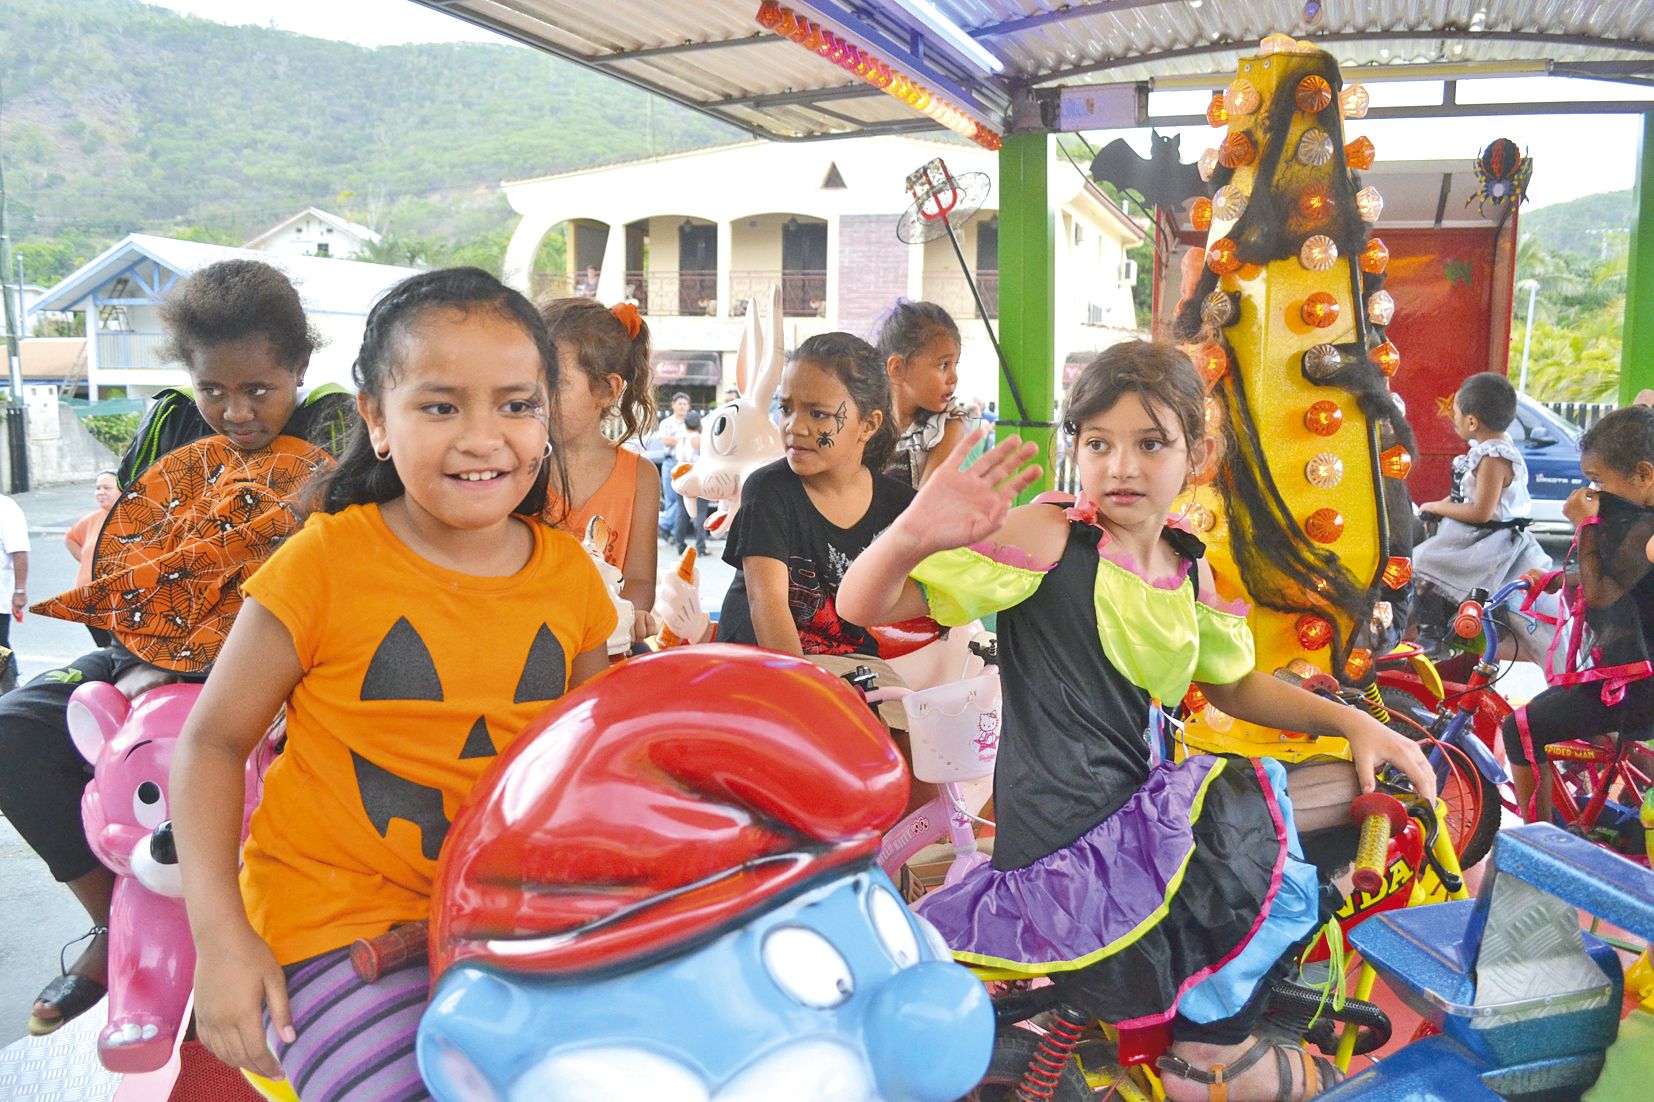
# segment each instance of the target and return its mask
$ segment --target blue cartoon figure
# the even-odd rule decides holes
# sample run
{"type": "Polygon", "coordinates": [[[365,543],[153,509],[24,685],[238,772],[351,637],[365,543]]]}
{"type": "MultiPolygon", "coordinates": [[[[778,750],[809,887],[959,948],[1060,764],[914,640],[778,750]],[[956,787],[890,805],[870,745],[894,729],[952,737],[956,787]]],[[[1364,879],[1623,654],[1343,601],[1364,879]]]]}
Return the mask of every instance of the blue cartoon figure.
{"type": "Polygon", "coordinates": [[[969,1090],[986,1070],[995,1025],[987,995],[874,866],[881,835],[907,805],[907,772],[888,737],[853,689],[801,659],[741,648],[713,646],[670,651],[625,662],[572,695],[496,762],[454,824],[440,869],[431,932],[435,987],[417,1039],[421,1070],[438,1102],[644,1102],[948,1102],[969,1090]]]}

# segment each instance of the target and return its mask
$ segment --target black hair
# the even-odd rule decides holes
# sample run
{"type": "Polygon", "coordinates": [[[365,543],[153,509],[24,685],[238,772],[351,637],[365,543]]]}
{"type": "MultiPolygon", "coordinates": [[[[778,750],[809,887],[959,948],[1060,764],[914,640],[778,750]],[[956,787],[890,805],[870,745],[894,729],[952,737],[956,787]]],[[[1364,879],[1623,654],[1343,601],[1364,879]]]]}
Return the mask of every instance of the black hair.
{"type": "Polygon", "coordinates": [[[960,331],[955,321],[943,307],[927,301],[911,301],[899,299],[879,321],[872,342],[883,360],[897,355],[905,360],[916,354],[938,334],[946,334],[960,341],[960,331]]]}
{"type": "Polygon", "coordinates": [[[234,259],[214,263],[191,274],[161,305],[160,318],[167,335],[162,357],[190,365],[198,352],[205,347],[262,336],[269,342],[280,364],[299,374],[322,341],[308,323],[298,293],[285,274],[265,262],[234,259]]]}
{"type": "Polygon", "coordinates": [[[1597,458],[1621,474],[1634,475],[1640,463],[1654,464],[1654,409],[1639,404],[1607,413],[1586,431],[1580,441],[1580,454],[1597,458]]]}
{"type": "MultiPolygon", "coordinates": [[[[456,267],[420,273],[396,284],[374,305],[367,319],[361,348],[352,368],[353,379],[361,395],[381,405],[385,391],[393,385],[404,348],[419,320],[433,309],[456,310],[466,315],[480,311],[517,324],[538,349],[542,362],[549,435],[553,445],[553,457],[542,465],[530,490],[515,512],[539,517],[547,511],[549,478],[555,477],[560,503],[568,500],[567,475],[559,459],[557,424],[550,397],[558,387],[558,363],[546,323],[532,303],[520,292],[507,287],[491,274],[476,267],[456,267]]],[[[316,494],[319,511],[333,513],[355,504],[386,503],[406,493],[393,462],[378,460],[365,421],[358,423],[344,455],[333,468],[322,475],[316,494]]]]}
{"type": "Polygon", "coordinates": [[[863,420],[877,410],[883,415],[879,428],[864,446],[862,463],[873,471],[881,470],[894,450],[897,434],[892,406],[889,378],[878,350],[860,338],[846,332],[830,332],[812,336],[800,344],[791,357],[792,363],[807,362],[820,367],[844,385],[863,420]]]}
{"type": "Polygon", "coordinates": [[[1493,432],[1504,432],[1515,418],[1517,407],[1517,392],[1505,376],[1490,372],[1480,372],[1467,377],[1457,390],[1455,397],[1460,411],[1467,416],[1475,416],[1484,427],[1493,432]]]}
{"type": "Polygon", "coordinates": [[[1113,345],[1101,352],[1078,376],[1070,388],[1060,421],[1063,433],[1073,438],[1086,420],[1114,407],[1125,394],[1136,394],[1159,431],[1170,437],[1156,412],[1157,404],[1171,410],[1190,449],[1206,434],[1203,381],[1187,355],[1173,344],[1143,341],[1131,341],[1113,345]]]}

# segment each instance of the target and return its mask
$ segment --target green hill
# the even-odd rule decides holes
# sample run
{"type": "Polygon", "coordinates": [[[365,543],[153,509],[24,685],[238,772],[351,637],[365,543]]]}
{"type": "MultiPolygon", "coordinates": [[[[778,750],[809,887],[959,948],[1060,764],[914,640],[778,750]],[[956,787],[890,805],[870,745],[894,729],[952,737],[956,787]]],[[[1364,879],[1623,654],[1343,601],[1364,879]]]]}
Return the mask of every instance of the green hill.
{"type": "Polygon", "coordinates": [[[1521,214],[1520,225],[1522,236],[1531,235],[1550,251],[1571,253],[1596,259],[1612,254],[1627,242],[1633,209],[1631,191],[1594,194],[1521,214]]]}
{"type": "Polygon", "coordinates": [[[426,44],[370,49],[263,28],[226,26],[126,0],[5,0],[0,39],[4,108],[0,145],[11,202],[12,236],[25,257],[30,281],[51,282],[129,231],[143,231],[238,243],[308,205],[320,206],[425,244],[441,258],[470,246],[497,254],[516,219],[497,187],[499,181],[737,140],[741,131],[539,52],[501,44],[426,44]]]}

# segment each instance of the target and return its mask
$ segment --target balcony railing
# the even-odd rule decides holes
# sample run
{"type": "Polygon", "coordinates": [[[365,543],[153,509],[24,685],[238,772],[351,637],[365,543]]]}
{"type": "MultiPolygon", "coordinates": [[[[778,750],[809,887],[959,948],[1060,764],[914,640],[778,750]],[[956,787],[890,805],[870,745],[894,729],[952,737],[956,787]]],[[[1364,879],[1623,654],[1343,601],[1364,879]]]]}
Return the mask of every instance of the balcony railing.
{"type": "Polygon", "coordinates": [[[755,298],[763,301],[777,283],[782,291],[782,311],[784,316],[805,317],[826,317],[828,310],[826,295],[827,274],[825,270],[796,269],[792,270],[744,270],[731,272],[732,314],[744,314],[746,300],[755,298]]]}
{"type": "Polygon", "coordinates": [[[158,332],[98,332],[97,337],[97,361],[99,370],[137,369],[151,369],[177,366],[177,362],[164,357],[161,352],[167,341],[166,334],[158,332]]]}
{"type": "Polygon", "coordinates": [[[717,316],[717,276],[714,270],[669,271],[630,271],[626,273],[625,295],[636,302],[641,312],[654,316],[717,316]]]}
{"type": "MultiPolygon", "coordinates": [[[[924,298],[941,306],[956,318],[976,318],[981,316],[972,297],[968,281],[962,272],[926,272],[922,284],[924,298]]],[[[996,319],[999,315],[998,293],[999,289],[999,273],[994,271],[977,272],[976,282],[989,318],[996,319]]]]}

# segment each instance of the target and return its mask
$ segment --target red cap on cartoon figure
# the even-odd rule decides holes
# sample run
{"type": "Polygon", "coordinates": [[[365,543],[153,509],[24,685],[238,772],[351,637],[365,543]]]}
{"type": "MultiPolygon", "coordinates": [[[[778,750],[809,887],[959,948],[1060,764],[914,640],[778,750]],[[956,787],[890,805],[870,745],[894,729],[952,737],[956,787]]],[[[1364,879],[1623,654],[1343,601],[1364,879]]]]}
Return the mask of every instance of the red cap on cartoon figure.
{"type": "Polygon", "coordinates": [[[462,960],[541,974],[566,974],[647,963],[702,943],[818,881],[873,860],[885,830],[900,817],[908,799],[907,772],[889,737],[855,689],[807,661],[746,647],[696,646],[630,659],[564,699],[490,767],[449,833],[438,872],[431,930],[432,980],[462,960]]]}

